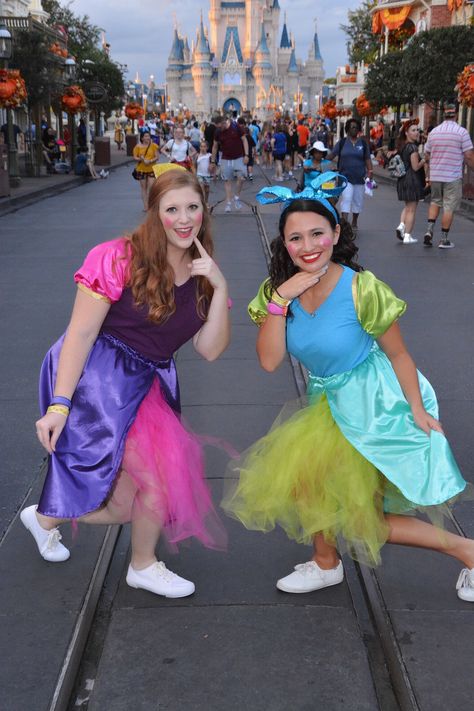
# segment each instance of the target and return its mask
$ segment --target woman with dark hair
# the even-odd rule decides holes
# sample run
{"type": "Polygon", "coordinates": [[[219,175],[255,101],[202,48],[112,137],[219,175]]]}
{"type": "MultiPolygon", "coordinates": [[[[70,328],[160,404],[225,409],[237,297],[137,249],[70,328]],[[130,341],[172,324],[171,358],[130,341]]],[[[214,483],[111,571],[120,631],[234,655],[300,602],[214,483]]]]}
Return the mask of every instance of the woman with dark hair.
{"type": "Polygon", "coordinates": [[[361,134],[361,124],[357,119],[351,118],[345,123],[345,130],[346,136],[338,141],[327,158],[336,162],[338,172],[345,176],[348,183],[340,199],[339,208],[343,217],[348,220],[349,214],[353,214],[351,222],[353,231],[357,235],[358,225],[358,219],[363,207],[366,177],[371,178],[373,174],[373,168],[370,156],[370,150],[366,140],[361,134]]]}
{"type": "Polygon", "coordinates": [[[397,198],[405,203],[400,219],[400,223],[396,229],[396,236],[406,244],[416,243],[418,240],[412,236],[418,202],[424,197],[425,186],[424,159],[420,157],[418,150],[420,130],[418,126],[418,119],[410,119],[404,123],[400,130],[397,146],[398,153],[405,167],[405,175],[397,179],[397,198]]]}
{"type": "Polygon", "coordinates": [[[287,350],[308,369],[308,404],[283,422],[281,415],[268,434],[258,441],[232,469],[240,478],[223,503],[226,510],[251,529],[269,531],[278,523],[297,542],[314,545],[311,561],[296,566],[295,571],[277,582],[278,589],[291,593],[308,592],[343,582],[343,567],[335,545],[339,535],[352,554],[371,565],[380,563],[380,549],[385,542],[430,548],[453,556],[465,564],[457,584],[459,598],[474,602],[474,542],[405,514],[421,509],[434,517],[440,505],[463,491],[466,487],[439,423],[435,393],[424,377],[419,373],[405,347],[397,321],[407,306],[389,287],[356,263],[357,250],[351,229],[327,199],[336,192],[322,190],[323,179],[339,177],[332,172],[313,181],[314,194],[306,188],[305,200],[280,187],[262,189],[256,198],[265,203],[282,201],[286,204],[279,221],[279,236],[273,241],[270,274],[249,306],[250,317],[258,324],[257,351],[261,366],[271,373],[285,360],[287,350]]]}
{"type": "Polygon", "coordinates": [[[180,422],[179,386],[172,354],[191,338],[196,351],[207,360],[215,360],[230,342],[226,281],[212,258],[213,246],[208,212],[198,180],[185,170],[174,167],[160,176],[151,187],[147,219],[130,235],[95,246],[74,276],[78,286],[72,317],[65,336],[49,350],[43,365],[40,382],[41,417],[36,424],[37,436],[49,455],[47,476],[38,506],[32,505],[22,511],[20,519],[33,536],[42,557],[54,563],[69,559],[69,550],[60,543],[59,524],[71,519],[90,524],[111,524],[132,521],[132,556],[127,575],[127,584],[169,597],[182,597],[194,593],[194,584],[172,573],[156,557],[155,550],[160,534],[173,546],[193,536],[210,548],[223,548],[226,536],[215,513],[203,474],[203,461],[200,443],[180,422]]]}

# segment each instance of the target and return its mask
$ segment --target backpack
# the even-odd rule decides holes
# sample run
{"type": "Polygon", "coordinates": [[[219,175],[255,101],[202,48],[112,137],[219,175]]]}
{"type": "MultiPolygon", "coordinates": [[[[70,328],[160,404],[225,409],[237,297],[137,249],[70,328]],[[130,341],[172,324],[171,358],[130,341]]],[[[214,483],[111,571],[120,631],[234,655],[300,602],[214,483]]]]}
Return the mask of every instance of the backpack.
{"type": "Polygon", "coordinates": [[[397,179],[406,176],[406,167],[404,162],[399,154],[397,154],[391,158],[388,164],[388,170],[391,176],[397,179]]]}

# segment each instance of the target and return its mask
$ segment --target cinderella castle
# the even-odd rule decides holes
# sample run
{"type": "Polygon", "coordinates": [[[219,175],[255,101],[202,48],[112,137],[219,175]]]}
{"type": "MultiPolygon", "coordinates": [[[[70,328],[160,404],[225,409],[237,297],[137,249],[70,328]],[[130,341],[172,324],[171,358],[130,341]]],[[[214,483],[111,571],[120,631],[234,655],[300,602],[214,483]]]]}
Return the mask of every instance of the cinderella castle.
{"type": "Polygon", "coordinates": [[[189,45],[188,38],[181,35],[176,27],[166,70],[167,100],[171,110],[186,106],[201,118],[215,111],[248,111],[262,118],[276,110],[294,112],[315,112],[319,104],[324,72],[316,28],[305,63],[297,59],[294,40],[288,31],[286,15],[280,32],[280,19],[281,9],[278,0],[248,0],[236,1],[210,0],[209,31],[205,28],[202,16],[195,41],[189,45]]]}

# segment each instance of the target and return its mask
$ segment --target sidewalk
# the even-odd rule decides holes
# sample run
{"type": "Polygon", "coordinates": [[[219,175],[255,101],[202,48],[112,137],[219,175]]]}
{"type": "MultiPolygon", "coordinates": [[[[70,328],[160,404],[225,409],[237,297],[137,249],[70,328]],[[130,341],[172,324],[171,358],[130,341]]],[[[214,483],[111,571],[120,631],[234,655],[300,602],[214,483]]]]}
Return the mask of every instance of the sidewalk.
{"type": "MultiPolygon", "coordinates": [[[[0,217],[28,204],[32,204],[40,200],[63,192],[92,181],[86,179],[82,176],[77,176],[72,172],[68,174],[45,174],[38,177],[22,177],[20,187],[11,189],[10,196],[0,198],[0,217]]],[[[126,155],[126,150],[118,151],[116,145],[111,139],[111,162],[109,166],[98,166],[98,169],[114,170],[118,167],[133,161],[131,157],[126,155]]]]}

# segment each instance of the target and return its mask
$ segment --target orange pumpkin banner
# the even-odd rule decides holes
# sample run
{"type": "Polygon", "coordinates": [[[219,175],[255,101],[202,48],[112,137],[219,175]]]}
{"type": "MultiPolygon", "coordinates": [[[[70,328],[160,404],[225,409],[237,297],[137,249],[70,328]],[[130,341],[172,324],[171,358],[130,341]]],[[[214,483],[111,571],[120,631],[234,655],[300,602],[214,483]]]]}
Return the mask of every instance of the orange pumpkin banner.
{"type": "Polygon", "coordinates": [[[412,8],[410,4],[407,6],[403,6],[399,8],[386,9],[380,11],[380,17],[383,24],[387,29],[392,30],[397,29],[402,26],[405,21],[408,17],[412,8]]]}
{"type": "Polygon", "coordinates": [[[381,19],[380,12],[381,11],[374,13],[372,17],[372,30],[373,34],[380,34],[382,31],[383,24],[381,19]]]}

